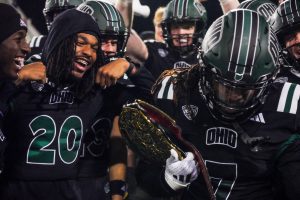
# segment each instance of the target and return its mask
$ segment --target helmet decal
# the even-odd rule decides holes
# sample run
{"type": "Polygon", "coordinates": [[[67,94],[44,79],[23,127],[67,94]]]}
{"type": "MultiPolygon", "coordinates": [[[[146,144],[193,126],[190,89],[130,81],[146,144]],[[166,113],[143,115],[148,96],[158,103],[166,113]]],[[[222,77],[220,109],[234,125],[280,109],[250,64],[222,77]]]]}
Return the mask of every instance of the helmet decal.
{"type": "Polygon", "coordinates": [[[109,26],[114,27],[118,29],[120,26],[120,15],[112,5],[101,3],[103,2],[98,2],[98,4],[102,7],[105,12],[106,17],[107,21],[107,26],[109,26]]]}
{"type": "MultiPolygon", "coordinates": [[[[94,1],[103,9],[106,20],[107,26],[112,27],[113,27],[115,31],[119,31],[119,29],[121,26],[121,18],[120,13],[116,11],[116,9],[112,5],[97,1],[94,1]]],[[[90,5],[86,4],[81,4],[77,9],[88,14],[93,15],[94,11],[94,10],[90,5]]]]}
{"type": "Polygon", "coordinates": [[[189,0],[175,0],[174,3],[174,9],[173,16],[175,17],[182,18],[182,17],[187,15],[188,1],[189,0]]]}
{"type": "Polygon", "coordinates": [[[247,0],[243,2],[237,7],[240,8],[247,9],[257,11],[260,15],[264,16],[267,21],[272,15],[276,10],[277,6],[278,5],[274,4],[271,0],[247,0]]]}
{"type": "Polygon", "coordinates": [[[295,18],[296,19],[300,17],[300,14],[298,10],[296,9],[300,7],[298,4],[300,3],[299,1],[286,1],[282,9],[282,16],[286,16],[282,18],[283,22],[284,23],[291,24],[295,22],[295,18]]]}
{"type": "Polygon", "coordinates": [[[84,4],[78,6],[78,10],[84,13],[88,14],[92,16],[94,12],[94,10],[91,6],[87,5],[82,5],[84,4]]]}
{"type": "Polygon", "coordinates": [[[257,37],[259,30],[258,24],[260,19],[257,13],[253,12],[245,12],[245,10],[240,10],[232,16],[236,18],[235,22],[235,26],[232,46],[231,51],[230,60],[228,66],[228,71],[235,72],[236,74],[235,80],[241,80],[244,74],[246,73],[251,75],[252,71],[252,67],[254,62],[258,38],[257,37]],[[247,51],[241,51],[242,45],[248,47],[247,51]],[[251,26],[245,26],[245,22],[251,24],[251,26]],[[248,29],[252,26],[252,30],[248,29]]]}
{"type": "Polygon", "coordinates": [[[203,45],[205,45],[208,47],[204,48],[203,48],[205,53],[209,51],[216,45],[221,41],[223,33],[224,23],[223,18],[219,18],[214,22],[213,23],[212,27],[207,33],[208,37],[205,38],[205,43],[203,40],[203,45]]]}
{"type": "Polygon", "coordinates": [[[270,3],[265,3],[258,7],[257,12],[258,10],[258,13],[264,16],[271,16],[275,11],[277,7],[274,4],[270,3]]]}
{"type": "Polygon", "coordinates": [[[269,38],[270,42],[268,48],[268,50],[270,54],[273,61],[274,65],[277,63],[278,55],[280,51],[279,43],[276,36],[274,31],[270,27],[270,33],[269,38]]]}

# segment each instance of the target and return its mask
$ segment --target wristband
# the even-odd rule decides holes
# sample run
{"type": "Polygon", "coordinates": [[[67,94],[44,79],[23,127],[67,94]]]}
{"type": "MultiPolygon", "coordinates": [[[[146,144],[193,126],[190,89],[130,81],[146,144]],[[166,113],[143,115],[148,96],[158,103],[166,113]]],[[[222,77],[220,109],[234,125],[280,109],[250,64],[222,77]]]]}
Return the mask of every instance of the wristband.
{"type": "Polygon", "coordinates": [[[124,197],[127,192],[127,186],[125,181],[121,180],[114,180],[109,182],[105,185],[105,189],[104,187],[106,193],[109,194],[111,195],[109,196],[115,195],[119,195],[123,197],[124,197]]]}
{"type": "Polygon", "coordinates": [[[132,72],[135,66],[134,65],[132,62],[131,58],[127,56],[124,58],[128,61],[126,62],[129,62],[129,66],[126,72],[127,75],[131,75],[132,72]]]}

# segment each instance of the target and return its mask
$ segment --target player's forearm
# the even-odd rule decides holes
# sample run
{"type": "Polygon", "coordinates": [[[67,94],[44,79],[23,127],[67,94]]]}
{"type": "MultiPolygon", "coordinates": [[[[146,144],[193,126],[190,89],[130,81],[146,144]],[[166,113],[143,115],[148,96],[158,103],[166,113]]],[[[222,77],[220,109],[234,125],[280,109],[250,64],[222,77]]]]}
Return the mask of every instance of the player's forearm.
{"type": "Polygon", "coordinates": [[[123,163],[117,163],[119,164],[112,165],[109,169],[109,177],[110,181],[115,180],[121,180],[125,181],[126,175],[126,165],[123,163]]]}
{"type": "Polygon", "coordinates": [[[147,59],[149,55],[148,53],[148,49],[146,45],[141,39],[137,33],[133,30],[131,30],[131,32],[127,45],[127,50],[126,55],[131,56],[129,57],[134,57],[135,59],[139,61],[139,63],[144,63],[147,59]]]}
{"type": "Polygon", "coordinates": [[[133,5],[132,1],[134,0],[117,0],[116,7],[121,14],[124,20],[125,26],[128,28],[129,32],[132,28],[133,20],[133,5]]]}
{"type": "Polygon", "coordinates": [[[234,9],[236,9],[239,5],[240,4],[238,0],[219,0],[223,13],[225,14],[231,10],[234,9]]]}
{"type": "Polygon", "coordinates": [[[122,188],[123,188],[122,184],[123,182],[125,188],[126,170],[126,165],[122,163],[118,163],[120,164],[117,164],[110,166],[109,171],[109,179],[110,183],[114,182],[118,182],[120,184],[115,184],[115,186],[110,185],[112,186],[109,187],[115,187],[115,188],[116,189],[110,188],[113,191],[120,190],[119,194],[118,192],[114,194],[111,195],[111,199],[114,200],[119,200],[123,199],[123,198],[126,194],[126,191],[123,192],[125,192],[124,194],[120,194],[122,193],[122,188]],[[119,189],[117,188],[116,187],[120,187],[119,189]]]}

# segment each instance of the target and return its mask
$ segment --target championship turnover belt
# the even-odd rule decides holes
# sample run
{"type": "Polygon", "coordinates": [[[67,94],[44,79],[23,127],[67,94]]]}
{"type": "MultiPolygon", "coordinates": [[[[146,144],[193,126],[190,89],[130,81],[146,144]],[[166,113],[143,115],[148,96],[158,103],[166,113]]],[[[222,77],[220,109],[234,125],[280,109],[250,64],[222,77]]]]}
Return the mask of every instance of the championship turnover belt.
{"type": "Polygon", "coordinates": [[[204,161],[201,155],[195,146],[191,143],[182,138],[180,127],[177,126],[175,121],[164,112],[152,105],[141,100],[135,100],[135,102],[124,106],[120,115],[119,124],[121,133],[129,147],[140,156],[151,162],[159,163],[164,166],[166,159],[170,157],[170,150],[173,149],[177,152],[180,160],[185,157],[185,152],[189,151],[193,153],[199,169],[206,184],[209,193],[211,197],[210,199],[215,199],[214,193],[204,161]]]}

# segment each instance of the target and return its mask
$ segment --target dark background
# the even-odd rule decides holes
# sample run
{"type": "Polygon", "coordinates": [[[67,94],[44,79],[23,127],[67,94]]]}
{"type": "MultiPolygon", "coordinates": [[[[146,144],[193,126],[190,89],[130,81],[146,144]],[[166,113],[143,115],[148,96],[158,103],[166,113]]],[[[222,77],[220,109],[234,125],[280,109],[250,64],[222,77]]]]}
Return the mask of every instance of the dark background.
{"type": "MultiPolygon", "coordinates": [[[[25,14],[28,18],[31,18],[33,24],[41,34],[47,34],[47,30],[42,12],[43,8],[44,8],[45,0],[16,0],[17,3],[21,8],[25,14]]],[[[142,5],[146,4],[150,6],[151,12],[149,17],[147,18],[139,17],[135,17],[134,20],[133,28],[139,33],[143,31],[150,30],[154,30],[154,28],[152,24],[152,20],[154,15],[155,10],[160,6],[164,6],[170,1],[168,0],[140,0],[140,1],[142,5]]],[[[220,6],[218,0],[208,0],[208,1],[203,3],[203,4],[206,8],[208,13],[208,25],[212,23],[216,18],[222,15],[221,7],[220,6]]]]}

